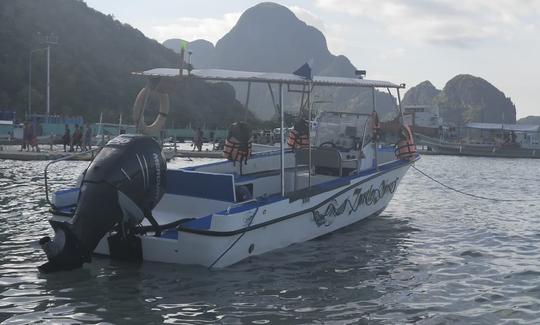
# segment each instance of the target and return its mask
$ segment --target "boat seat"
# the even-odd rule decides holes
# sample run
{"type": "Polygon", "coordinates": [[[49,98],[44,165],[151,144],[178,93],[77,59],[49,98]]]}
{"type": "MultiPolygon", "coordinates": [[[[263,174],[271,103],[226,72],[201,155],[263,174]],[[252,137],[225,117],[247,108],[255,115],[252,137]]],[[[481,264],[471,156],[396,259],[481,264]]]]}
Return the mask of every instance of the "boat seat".
{"type": "MultiPolygon", "coordinates": [[[[325,173],[329,172],[338,176],[342,176],[342,160],[341,155],[338,149],[332,148],[311,148],[311,163],[314,168],[316,173],[320,172],[325,173]]],[[[299,165],[308,165],[309,149],[302,149],[297,151],[296,152],[296,163],[299,165]]]]}

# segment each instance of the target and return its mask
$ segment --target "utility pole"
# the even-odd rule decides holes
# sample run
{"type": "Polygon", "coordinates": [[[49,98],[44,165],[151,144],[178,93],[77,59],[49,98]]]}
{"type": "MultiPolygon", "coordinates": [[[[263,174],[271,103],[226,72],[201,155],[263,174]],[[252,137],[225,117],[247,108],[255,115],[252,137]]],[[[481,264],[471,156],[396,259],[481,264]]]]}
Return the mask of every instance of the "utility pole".
{"type": "Polygon", "coordinates": [[[50,110],[50,46],[58,44],[58,37],[55,35],[51,33],[51,34],[45,37],[44,43],[47,44],[47,85],[46,96],[47,100],[46,105],[46,122],[50,121],[49,120],[50,110]]]}
{"type": "Polygon", "coordinates": [[[29,67],[28,65],[29,75],[28,94],[28,114],[30,115],[32,112],[31,105],[32,107],[32,61],[33,53],[38,51],[45,50],[45,48],[40,48],[36,49],[30,50],[29,59],[29,67]]]}

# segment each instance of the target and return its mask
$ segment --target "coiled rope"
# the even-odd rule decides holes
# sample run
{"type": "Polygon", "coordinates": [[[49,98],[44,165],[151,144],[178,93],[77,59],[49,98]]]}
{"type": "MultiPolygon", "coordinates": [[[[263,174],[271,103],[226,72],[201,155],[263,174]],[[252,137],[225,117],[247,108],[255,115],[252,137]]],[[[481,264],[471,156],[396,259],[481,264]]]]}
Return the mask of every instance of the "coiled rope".
{"type": "Polygon", "coordinates": [[[417,168],[416,166],[412,165],[411,167],[421,174],[427,178],[440,185],[452,191],[471,197],[484,200],[487,200],[499,202],[525,202],[540,201],[537,199],[502,199],[486,197],[465,192],[461,190],[457,189],[445,184],[429,175],[417,168]]]}

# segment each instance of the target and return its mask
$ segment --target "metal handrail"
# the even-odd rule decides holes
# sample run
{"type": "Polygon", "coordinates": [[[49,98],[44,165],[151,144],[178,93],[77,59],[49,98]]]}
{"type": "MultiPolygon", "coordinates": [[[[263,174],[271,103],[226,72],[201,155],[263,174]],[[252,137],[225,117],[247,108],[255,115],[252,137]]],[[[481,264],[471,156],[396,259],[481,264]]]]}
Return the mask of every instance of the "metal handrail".
{"type": "MultiPolygon", "coordinates": [[[[49,198],[48,179],[48,170],[49,166],[50,166],[61,161],[69,160],[75,157],[97,151],[102,149],[102,147],[97,147],[97,148],[85,151],[72,154],[50,161],[46,166],[44,172],[44,178],[45,186],[46,200],[49,205],[54,208],[55,207],[52,203],[49,198]]],[[[93,155],[92,160],[96,157],[94,156],[93,155]]]]}
{"type": "Polygon", "coordinates": [[[362,139],[362,149],[366,146],[365,141],[367,127],[368,121],[369,123],[372,118],[371,114],[369,117],[370,118],[367,118],[364,124],[364,127],[362,139]]]}

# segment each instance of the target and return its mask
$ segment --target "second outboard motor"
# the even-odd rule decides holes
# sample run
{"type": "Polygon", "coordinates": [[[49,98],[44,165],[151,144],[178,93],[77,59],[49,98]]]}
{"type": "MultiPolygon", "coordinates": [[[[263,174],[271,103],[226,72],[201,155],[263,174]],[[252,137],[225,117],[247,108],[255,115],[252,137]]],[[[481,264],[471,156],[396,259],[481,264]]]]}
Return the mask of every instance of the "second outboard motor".
{"type": "Polygon", "coordinates": [[[38,268],[43,272],[50,272],[80,268],[84,262],[90,262],[92,253],[104,235],[114,229],[118,232],[119,237],[125,238],[131,228],[142,222],[145,217],[158,229],[157,224],[151,215],[151,211],[161,199],[165,190],[166,164],[158,143],[150,137],[141,135],[130,135],[124,134],[113,139],[102,149],[88,168],[81,184],[80,194],[75,212],[71,222],[57,223],[52,224],[56,234],[54,238],[45,237],[40,240],[40,244],[46,254],[49,261],[38,268]]]}

